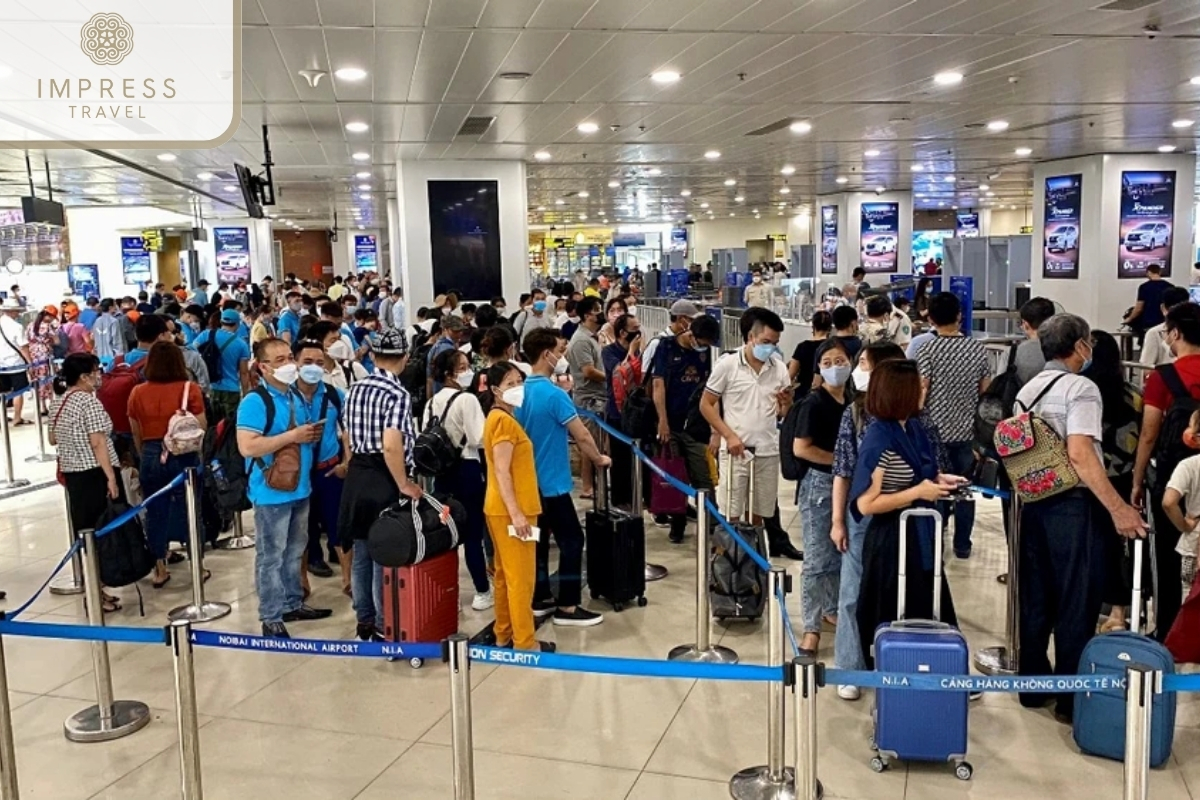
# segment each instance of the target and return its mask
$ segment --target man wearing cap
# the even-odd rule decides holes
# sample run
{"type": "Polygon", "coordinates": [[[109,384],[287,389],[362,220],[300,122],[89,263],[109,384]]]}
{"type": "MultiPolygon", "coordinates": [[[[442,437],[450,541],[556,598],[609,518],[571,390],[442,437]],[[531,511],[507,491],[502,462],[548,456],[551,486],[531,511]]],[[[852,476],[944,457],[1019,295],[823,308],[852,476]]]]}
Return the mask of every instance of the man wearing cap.
{"type": "Polygon", "coordinates": [[[193,304],[203,307],[207,306],[209,302],[209,296],[208,292],[209,282],[205,279],[201,279],[197,285],[198,287],[193,297],[193,304]]]}
{"type": "Polygon", "coordinates": [[[432,398],[444,385],[432,379],[432,365],[434,361],[441,353],[458,348],[469,341],[470,333],[469,327],[460,317],[452,316],[444,316],[441,321],[441,329],[442,335],[429,351],[426,363],[426,397],[432,398]]]}
{"type": "Polygon", "coordinates": [[[383,626],[382,568],[373,563],[367,550],[367,532],[383,510],[399,500],[402,494],[413,499],[422,498],[422,489],[413,480],[412,450],[416,435],[413,421],[411,396],[399,379],[408,361],[408,342],[403,331],[393,329],[383,332],[374,351],[376,372],[354,384],[347,393],[342,418],[352,456],[344,484],[338,520],[338,538],[344,548],[353,541],[351,578],[353,601],[357,622],[357,637],[365,641],[382,639],[379,633],[383,626]]]}
{"type": "MultiPolygon", "coordinates": [[[[29,385],[27,369],[32,360],[25,330],[16,319],[26,309],[15,291],[0,304],[0,395],[25,389],[29,385]]],[[[24,400],[24,393],[13,399],[14,421],[21,424],[24,400]]]]}
{"type": "Polygon", "coordinates": [[[660,341],[664,338],[673,338],[688,332],[694,319],[704,314],[695,303],[687,300],[678,300],[670,307],[669,312],[670,323],[668,327],[654,336],[652,340],[646,345],[643,355],[643,363],[648,371],[654,360],[660,341]]]}
{"type": "Polygon", "coordinates": [[[230,308],[221,312],[219,330],[207,330],[198,335],[191,344],[191,348],[203,355],[205,345],[212,341],[218,350],[221,367],[219,375],[210,375],[213,402],[219,417],[234,418],[237,413],[237,408],[243,394],[250,391],[248,363],[251,355],[249,345],[237,333],[242,318],[236,309],[230,308]]]}

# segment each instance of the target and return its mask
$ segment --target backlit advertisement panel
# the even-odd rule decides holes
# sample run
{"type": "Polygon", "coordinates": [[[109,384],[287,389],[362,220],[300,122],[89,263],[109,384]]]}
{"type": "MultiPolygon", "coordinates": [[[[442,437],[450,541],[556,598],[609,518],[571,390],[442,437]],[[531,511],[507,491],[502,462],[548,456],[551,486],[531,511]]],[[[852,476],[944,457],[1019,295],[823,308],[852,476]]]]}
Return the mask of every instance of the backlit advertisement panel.
{"type": "Polygon", "coordinates": [[[899,203],[863,203],[861,207],[861,230],[860,234],[861,252],[861,265],[867,273],[893,273],[897,271],[899,236],[899,203]]]}
{"type": "Polygon", "coordinates": [[[1145,278],[1147,267],[1152,264],[1161,265],[1163,277],[1170,277],[1174,221],[1175,187],[1176,172],[1172,171],[1127,171],[1122,173],[1120,235],[1118,254],[1118,278],[1145,278]]]}
{"type": "Polygon", "coordinates": [[[1074,279],[1079,277],[1079,247],[1081,233],[1082,176],[1077,174],[1046,178],[1045,191],[1045,219],[1043,257],[1043,277],[1049,279],[1074,279]]]}
{"type": "Polygon", "coordinates": [[[838,249],[839,245],[838,214],[838,206],[831,205],[821,207],[822,242],[821,269],[822,274],[836,274],[838,270],[838,249]]]}

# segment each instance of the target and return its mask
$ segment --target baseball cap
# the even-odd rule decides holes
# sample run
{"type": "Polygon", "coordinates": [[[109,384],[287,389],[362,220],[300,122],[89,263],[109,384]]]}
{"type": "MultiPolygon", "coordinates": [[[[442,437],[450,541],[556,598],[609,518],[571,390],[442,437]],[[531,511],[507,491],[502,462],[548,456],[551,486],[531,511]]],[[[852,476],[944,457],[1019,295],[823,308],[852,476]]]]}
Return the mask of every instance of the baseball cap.
{"type": "Polygon", "coordinates": [[[206,287],[210,285],[208,281],[206,279],[202,279],[196,284],[200,287],[206,287]]]}
{"type": "Polygon", "coordinates": [[[241,322],[239,313],[234,309],[224,309],[221,314],[221,323],[224,325],[235,325],[241,322]]]}
{"type": "Polygon", "coordinates": [[[374,345],[373,350],[377,355],[388,356],[402,356],[407,355],[409,349],[407,340],[403,331],[396,329],[389,329],[381,334],[378,343],[374,345]]]}
{"type": "Polygon", "coordinates": [[[699,316],[703,313],[695,303],[687,300],[678,300],[669,308],[669,314],[674,317],[685,317],[694,318],[699,316]]]}

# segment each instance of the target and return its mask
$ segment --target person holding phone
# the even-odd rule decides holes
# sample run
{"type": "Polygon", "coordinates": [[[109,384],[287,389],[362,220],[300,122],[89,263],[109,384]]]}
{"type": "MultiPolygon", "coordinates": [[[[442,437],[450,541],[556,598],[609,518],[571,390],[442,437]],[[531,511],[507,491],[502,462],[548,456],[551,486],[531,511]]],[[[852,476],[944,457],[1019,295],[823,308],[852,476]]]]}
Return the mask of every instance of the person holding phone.
{"type": "Polygon", "coordinates": [[[498,647],[555,652],[554,644],[535,640],[536,626],[533,613],[537,544],[533,523],[542,512],[532,441],[513,413],[524,404],[524,374],[509,362],[499,362],[487,371],[487,391],[480,400],[487,413],[483,438],[487,475],[484,509],[488,530],[494,546],[494,631],[498,647]]]}

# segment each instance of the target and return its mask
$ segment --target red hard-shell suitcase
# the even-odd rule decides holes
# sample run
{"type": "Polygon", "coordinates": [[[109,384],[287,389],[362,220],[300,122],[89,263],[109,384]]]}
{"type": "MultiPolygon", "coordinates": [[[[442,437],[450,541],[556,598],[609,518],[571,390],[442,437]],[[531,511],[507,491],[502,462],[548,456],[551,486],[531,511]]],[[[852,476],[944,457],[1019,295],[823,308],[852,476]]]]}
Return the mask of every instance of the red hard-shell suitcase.
{"type": "Polygon", "coordinates": [[[383,569],[384,638],[392,642],[439,642],[458,631],[459,599],[459,577],[458,550],[454,549],[437,557],[411,566],[383,569]]]}

